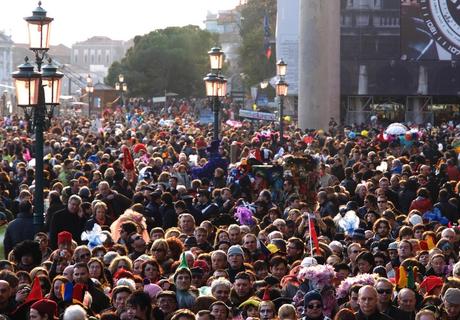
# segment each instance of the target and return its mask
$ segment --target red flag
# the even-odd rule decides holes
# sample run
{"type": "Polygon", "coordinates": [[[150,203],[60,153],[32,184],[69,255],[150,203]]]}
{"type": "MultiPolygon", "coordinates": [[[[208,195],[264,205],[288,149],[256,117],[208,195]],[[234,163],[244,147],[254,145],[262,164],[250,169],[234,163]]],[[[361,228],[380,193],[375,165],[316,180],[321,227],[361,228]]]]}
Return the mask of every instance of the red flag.
{"type": "Polygon", "coordinates": [[[313,219],[310,216],[309,218],[309,224],[310,234],[311,242],[312,240],[315,247],[316,253],[316,254],[320,255],[321,254],[318,240],[317,236],[313,219]]]}
{"type": "Polygon", "coordinates": [[[39,278],[37,275],[34,279],[32,287],[30,292],[25,301],[26,302],[32,301],[35,300],[39,300],[43,298],[43,296],[39,278]]]}
{"type": "Polygon", "coordinates": [[[126,146],[123,150],[123,161],[122,163],[125,170],[128,171],[134,170],[134,164],[133,159],[129,150],[126,146]]]}
{"type": "Polygon", "coordinates": [[[265,54],[267,58],[267,60],[270,60],[272,54],[272,50],[270,45],[267,49],[266,48],[265,54]]]}

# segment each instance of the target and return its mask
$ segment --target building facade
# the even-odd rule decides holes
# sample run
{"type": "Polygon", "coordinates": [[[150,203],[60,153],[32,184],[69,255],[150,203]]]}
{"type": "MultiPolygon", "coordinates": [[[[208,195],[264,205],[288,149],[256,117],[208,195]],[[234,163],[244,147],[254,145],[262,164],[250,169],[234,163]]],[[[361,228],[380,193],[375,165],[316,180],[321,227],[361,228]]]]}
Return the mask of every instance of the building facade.
{"type": "Polygon", "coordinates": [[[11,75],[13,71],[13,46],[14,44],[10,37],[4,33],[0,31],[0,89],[2,93],[5,89],[6,90],[10,91],[13,84],[11,75]]]}
{"type": "MultiPolygon", "coordinates": [[[[327,65],[324,69],[328,72],[338,69],[340,76],[340,101],[332,107],[340,111],[340,117],[343,123],[354,124],[367,123],[374,114],[382,122],[402,121],[420,124],[430,122],[439,123],[451,120],[460,121],[460,11],[454,1],[445,1],[445,6],[439,7],[430,4],[437,2],[430,0],[340,0],[339,24],[331,31],[329,26],[320,26],[319,22],[316,31],[307,30],[299,35],[299,61],[309,61],[319,56],[319,62],[326,61],[327,65]],[[330,50],[316,51],[308,48],[315,46],[319,48],[333,41],[341,44],[337,49],[340,53],[339,59],[330,58],[330,50]],[[301,52],[303,41],[307,51],[301,52]],[[329,36],[317,36],[329,32],[329,36]]],[[[293,27],[291,32],[282,33],[277,39],[277,47],[283,48],[287,43],[293,49],[296,44],[296,29],[304,30],[300,21],[299,28],[293,27]]],[[[287,7],[288,1],[278,1],[278,9],[280,13],[280,4],[286,3],[285,8],[281,8],[284,20],[293,19],[302,11],[287,7]]],[[[310,9],[328,6],[330,0],[301,0],[299,7],[313,5],[310,9]]],[[[287,69],[300,79],[309,71],[299,63],[299,69],[287,69]]],[[[327,16],[309,17],[307,8],[301,21],[310,18],[314,21],[324,20],[327,16]]],[[[277,49],[278,58],[284,57],[287,53],[277,49]]],[[[302,117],[315,116],[304,112],[302,117]]],[[[302,89],[299,84],[299,104],[302,89]]],[[[330,109],[330,104],[326,101],[322,103],[330,109]]],[[[328,111],[331,115],[337,113],[328,111]]]]}
{"type": "Polygon", "coordinates": [[[71,56],[71,64],[77,67],[98,73],[106,73],[109,67],[116,61],[120,61],[124,56],[126,51],[130,45],[131,42],[127,42],[119,40],[113,40],[107,37],[101,36],[95,36],[85,41],[78,42],[72,45],[71,56]]]}

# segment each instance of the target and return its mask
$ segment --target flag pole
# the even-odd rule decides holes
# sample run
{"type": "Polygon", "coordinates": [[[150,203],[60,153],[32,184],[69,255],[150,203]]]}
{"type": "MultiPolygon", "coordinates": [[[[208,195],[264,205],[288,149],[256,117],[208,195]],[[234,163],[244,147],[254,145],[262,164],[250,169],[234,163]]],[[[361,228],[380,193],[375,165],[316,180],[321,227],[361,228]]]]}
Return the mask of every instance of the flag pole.
{"type": "Polygon", "coordinates": [[[314,256],[313,251],[313,244],[311,228],[312,228],[311,218],[309,214],[308,216],[308,220],[309,232],[310,252],[312,258],[314,256]]]}

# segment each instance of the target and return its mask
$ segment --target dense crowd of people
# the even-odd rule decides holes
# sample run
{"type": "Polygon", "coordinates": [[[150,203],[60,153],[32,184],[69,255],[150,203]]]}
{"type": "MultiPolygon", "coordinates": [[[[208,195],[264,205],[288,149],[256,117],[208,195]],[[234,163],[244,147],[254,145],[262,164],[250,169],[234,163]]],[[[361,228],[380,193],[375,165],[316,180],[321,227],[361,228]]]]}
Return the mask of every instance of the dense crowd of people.
{"type": "Polygon", "coordinates": [[[0,243],[0,319],[49,319],[80,320],[89,319],[224,320],[231,319],[272,320],[380,319],[409,320],[460,319],[460,230],[458,226],[460,215],[460,127],[451,123],[408,127],[398,124],[395,132],[373,120],[372,126],[340,126],[332,119],[326,130],[302,130],[286,122],[286,133],[281,146],[276,123],[232,119],[221,123],[220,140],[213,142],[212,127],[198,124],[185,101],[177,109],[159,116],[134,107],[128,112],[105,112],[101,120],[55,117],[44,135],[45,216],[40,218],[34,210],[35,174],[35,145],[26,123],[16,117],[5,117],[0,125],[0,243]]]}

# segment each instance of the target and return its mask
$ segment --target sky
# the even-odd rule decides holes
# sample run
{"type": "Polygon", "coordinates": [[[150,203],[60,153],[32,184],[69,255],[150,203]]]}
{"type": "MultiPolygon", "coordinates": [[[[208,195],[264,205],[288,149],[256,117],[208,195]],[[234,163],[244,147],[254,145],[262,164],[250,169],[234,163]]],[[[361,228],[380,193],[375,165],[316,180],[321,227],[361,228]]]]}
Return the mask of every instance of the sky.
{"type": "MultiPolygon", "coordinates": [[[[80,0],[76,1],[64,0],[42,0],[42,6],[47,12],[47,16],[54,18],[51,27],[51,45],[63,44],[69,47],[76,42],[85,40],[93,36],[106,36],[114,40],[128,40],[137,35],[143,35],[151,31],[171,26],[181,26],[193,24],[203,27],[205,18],[208,11],[215,13],[219,10],[231,9],[238,5],[239,0],[80,0]]],[[[15,43],[28,43],[27,24],[22,18],[32,15],[32,11],[38,6],[38,0],[3,0],[0,12],[0,30],[11,36],[15,43]]]]}

